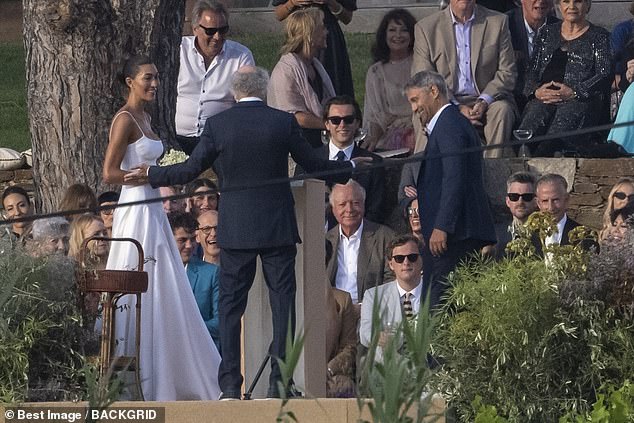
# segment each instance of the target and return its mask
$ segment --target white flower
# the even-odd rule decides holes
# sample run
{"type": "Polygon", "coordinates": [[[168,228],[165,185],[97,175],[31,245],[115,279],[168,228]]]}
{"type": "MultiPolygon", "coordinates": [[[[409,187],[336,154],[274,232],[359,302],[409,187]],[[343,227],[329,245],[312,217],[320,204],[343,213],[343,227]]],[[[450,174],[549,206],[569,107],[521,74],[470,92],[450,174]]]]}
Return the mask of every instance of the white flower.
{"type": "Polygon", "coordinates": [[[184,162],[190,157],[182,151],[173,149],[170,149],[162,158],[159,162],[159,166],[167,166],[184,162]]]}

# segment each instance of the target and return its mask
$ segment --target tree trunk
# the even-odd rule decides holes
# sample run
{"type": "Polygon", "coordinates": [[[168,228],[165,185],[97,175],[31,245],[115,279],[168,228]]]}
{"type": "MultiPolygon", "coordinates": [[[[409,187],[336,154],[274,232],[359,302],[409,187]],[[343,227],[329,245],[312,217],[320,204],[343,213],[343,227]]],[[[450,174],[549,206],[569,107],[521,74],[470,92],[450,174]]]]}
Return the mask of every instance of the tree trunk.
{"type": "Polygon", "coordinates": [[[178,0],[23,0],[24,38],[26,57],[27,96],[33,153],[34,180],[36,191],[36,207],[39,212],[56,211],[64,191],[69,185],[79,182],[86,183],[98,192],[105,188],[102,184],[101,176],[110,123],[115,112],[124,104],[123,89],[117,77],[126,59],[135,54],[147,54],[154,62],[162,75],[155,108],[152,112],[154,130],[166,141],[174,143],[174,119],[181,33],[185,1],[178,0]]]}

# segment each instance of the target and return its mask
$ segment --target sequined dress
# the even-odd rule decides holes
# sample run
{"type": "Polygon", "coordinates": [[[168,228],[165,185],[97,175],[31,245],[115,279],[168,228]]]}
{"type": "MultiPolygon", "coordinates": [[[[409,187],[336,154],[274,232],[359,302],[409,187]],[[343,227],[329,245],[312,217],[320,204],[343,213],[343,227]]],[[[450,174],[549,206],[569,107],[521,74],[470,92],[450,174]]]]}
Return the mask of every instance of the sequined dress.
{"type": "MultiPolygon", "coordinates": [[[[591,24],[588,30],[576,39],[566,41],[561,35],[561,22],[545,26],[539,33],[527,74],[524,93],[530,100],[524,112],[520,128],[533,130],[534,136],[557,133],[591,126],[607,121],[609,110],[609,92],[612,73],[611,64],[612,56],[610,46],[609,34],[605,29],[591,24]],[[552,66],[549,66],[554,57],[561,61],[562,51],[565,55],[565,68],[561,82],[575,91],[577,98],[555,105],[545,104],[535,98],[534,93],[543,83],[551,82],[543,80],[546,72],[552,75],[552,66]]],[[[579,150],[589,140],[577,137],[573,139],[558,139],[542,142],[533,154],[540,156],[549,156],[559,150],[579,150]]]]}

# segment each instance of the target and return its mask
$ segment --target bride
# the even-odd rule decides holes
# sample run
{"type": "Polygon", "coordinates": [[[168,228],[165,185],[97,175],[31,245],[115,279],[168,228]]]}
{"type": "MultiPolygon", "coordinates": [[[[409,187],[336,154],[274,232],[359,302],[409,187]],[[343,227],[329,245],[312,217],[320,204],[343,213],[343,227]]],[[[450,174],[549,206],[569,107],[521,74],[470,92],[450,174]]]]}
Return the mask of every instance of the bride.
{"type": "MultiPolygon", "coordinates": [[[[165,213],[160,202],[117,208],[114,214],[112,237],[132,237],[142,244],[147,262],[144,269],[149,273],[149,287],[142,297],[140,372],[145,399],[154,401],[218,399],[220,392],[217,380],[220,357],[199,312],[165,213]]],[[[120,204],[159,197],[159,192],[148,185],[135,186],[123,185],[123,178],[129,169],[141,163],[154,165],[163,152],[163,145],[151,128],[149,115],[144,111],[144,106],[156,98],[159,79],[157,68],[147,57],[135,56],[126,62],[121,78],[128,90],[127,101],[114,117],[111,125],[103,172],[104,183],[122,185],[120,204]]],[[[135,325],[135,296],[129,295],[120,300],[116,314],[115,335],[117,343],[115,355],[134,355],[135,325]]],[[[131,243],[117,242],[112,245],[107,264],[108,269],[134,270],[138,265],[137,250],[131,243]]]]}

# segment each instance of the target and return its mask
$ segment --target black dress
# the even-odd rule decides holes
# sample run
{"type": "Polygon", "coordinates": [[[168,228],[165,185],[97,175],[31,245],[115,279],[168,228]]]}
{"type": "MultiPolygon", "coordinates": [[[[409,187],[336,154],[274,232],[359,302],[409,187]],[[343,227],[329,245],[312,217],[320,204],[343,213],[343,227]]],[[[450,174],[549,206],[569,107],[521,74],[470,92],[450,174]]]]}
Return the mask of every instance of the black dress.
{"type": "MultiPolygon", "coordinates": [[[[331,12],[327,5],[321,5],[320,8],[324,14],[324,24],[328,32],[327,39],[327,48],[321,52],[318,58],[323,65],[331,79],[336,94],[341,95],[345,94],[354,97],[354,90],[350,63],[344,34],[340,26],[336,17],[331,12]]],[[[336,0],[346,9],[352,11],[357,10],[356,0],[336,0]]],[[[271,5],[276,6],[286,3],[286,0],[273,0],[271,5]]]]}
{"type": "MultiPolygon", "coordinates": [[[[591,24],[584,34],[573,40],[566,40],[561,37],[561,22],[542,27],[536,40],[532,58],[527,73],[524,95],[530,99],[524,111],[519,129],[531,129],[534,136],[559,133],[592,126],[606,122],[609,117],[609,103],[610,84],[612,76],[611,53],[609,34],[606,30],[591,24]],[[555,105],[545,104],[535,98],[534,91],[543,84],[552,80],[563,83],[575,91],[577,98],[555,105]]],[[[590,149],[591,137],[577,137],[571,138],[561,138],[545,140],[533,149],[533,155],[547,157],[558,151],[573,155],[584,155],[584,150],[590,149]]]]}

